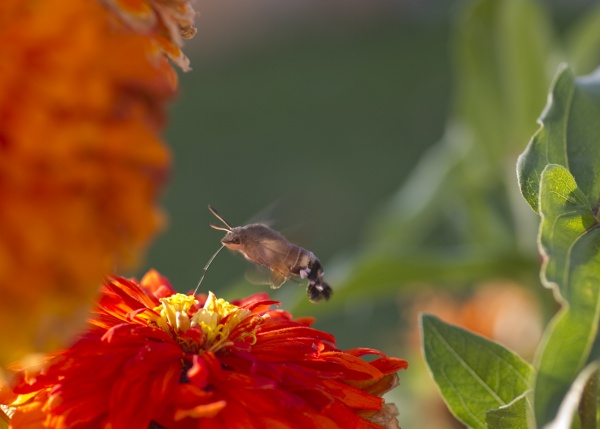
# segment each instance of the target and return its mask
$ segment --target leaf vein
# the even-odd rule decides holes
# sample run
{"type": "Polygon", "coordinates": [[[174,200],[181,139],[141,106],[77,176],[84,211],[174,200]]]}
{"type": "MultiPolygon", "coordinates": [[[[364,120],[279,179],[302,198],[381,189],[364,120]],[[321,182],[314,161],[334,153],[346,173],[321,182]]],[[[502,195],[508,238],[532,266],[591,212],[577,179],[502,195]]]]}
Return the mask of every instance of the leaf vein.
{"type": "Polygon", "coordinates": [[[498,395],[476,372],[472,370],[454,349],[443,337],[436,327],[432,327],[432,330],[435,334],[440,342],[449,352],[464,369],[477,381],[496,401],[502,405],[506,404],[498,395]]]}

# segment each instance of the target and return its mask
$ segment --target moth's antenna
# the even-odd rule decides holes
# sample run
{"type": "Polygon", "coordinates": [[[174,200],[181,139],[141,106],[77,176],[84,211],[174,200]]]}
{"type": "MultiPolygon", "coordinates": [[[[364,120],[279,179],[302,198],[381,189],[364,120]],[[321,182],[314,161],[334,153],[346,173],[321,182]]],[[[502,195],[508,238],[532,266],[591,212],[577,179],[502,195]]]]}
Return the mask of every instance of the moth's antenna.
{"type": "Polygon", "coordinates": [[[209,226],[214,229],[219,230],[230,232],[232,230],[229,228],[217,225],[211,223],[209,226]]]}
{"type": "MultiPolygon", "coordinates": [[[[225,225],[229,228],[229,230],[233,229],[233,228],[216,210],[215,208],[210,205],[208,205],[208,207],[212,214],[216,217],[225,225]]],[[[219,229],[214,227],[216,226],[211,225],[213,228],[217,229],[219,229]]]]}
{"type": "Polygon", "coordinates": [[[197,295],[196,294],[206,274],[207,270],[214,259],[217,255],[225,246],[223,244],[213,255],[210,259],[206,265],[203,270],[203,273],[201,277],[195,290],[193,295],[197,295]]]}

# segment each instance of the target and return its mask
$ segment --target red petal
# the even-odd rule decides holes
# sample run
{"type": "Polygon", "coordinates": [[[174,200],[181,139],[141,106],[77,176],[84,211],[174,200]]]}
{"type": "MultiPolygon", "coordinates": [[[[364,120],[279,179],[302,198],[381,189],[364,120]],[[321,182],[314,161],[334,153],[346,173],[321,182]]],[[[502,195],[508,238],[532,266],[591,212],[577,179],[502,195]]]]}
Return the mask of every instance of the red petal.
{"type": "Polygon", "coordinates": [[[210,374],[208,366],[206,362],[198,355],[194,355],[192,367],[187,371],[187,377],[190,382],[191,383],[200,388],[205,388],[208,384],[208,379],[210,374]]]}
{"type": "Polygon", "coordinates": [[[321,412],[336,421],[340,428],[345,428],[362,429],[371,428],[374,426],[368,425],[367,421],[359,417],[351,410],[339,403],[332,403],[321,412]]]}
{"type": "Polygon", "coordinates": [[[329,395],[337,399],[349,407],[357,409],[380,409],[384,399],[371,395],[359,389],[335,380],[322,380],[320,384],[326,387],[329,395]]]}
{"type": "Polygon", "coordinates": [[[154,345],[143,350],[143,355],[137,354],[134,360],[123,367],[123,373],[114,382],[111,393],[109,407],[109,420],[113,429],[141,427],[148,427],[153,417],[161,414],[166,408],[169,398],[179,382],[181,371],[181,351],[178,355],[165,347],[154,345]]]}
{"type": "Polygon", "coordinates": [[[111,328],[101,337],[101,341],[109,343],[113,343],[124,342],[131,345],[132,340],[136,339],[144,344],[149,340],[153,340],[175,344],[171,337],[164,331],[158,328],[147,326],[136,325],[129,323],[122,323],[111,328]]]}
{"type": "Polygon", "coordinates": [[[252,416],[250,413],[251,409],[248,409],[235,401],[228,401],[227,406],[223,413],[219,416],[227,428],[244,429],[261,429],[261,427],[255,424],[252,416]]]}
{"type": "Polygon", "coordinates": [[[257,334],[257,337],[262,343],[273,342],[277,343],[282,341],[291,342],[295,341],[300,338],[310,339],[314,342],[322,341],[326,341],[331,343],[335,343],[335,338],[330,334],[302,325],[290,325],[290,323],[269,322],[259,326],[257,334]]]}
{"type": "Polygon", "coordinates": [[[184,410],[179,408],[175,413],[174,417],[175,421],[179,421],[189,417],[196,418],[211,418],[216,416],[227,404],[225,401],[219,401],[211,403],[199,405],[191,409],[184,410]]]}
{"type": "Polygon", "coordinates": [[[408,367],[408,362],[402,359],[384,356],[369,363],[385,374],[395,373],[400,370],[407,369],[408,367]]]}
{"type": "Polygon", "coordinates": [[[140,285],[143,290],[152,295],[157,299],[170,296],[176,293],[167,278],[163,276],[153,269],[150,269],[144,276],[140,282],[140,285]]]}
{"type": "Polygon", "coordinates": [[[295,320],[293,321],[302,325],[309,326],[310,326],[314,323],[316,319],[313,317],[299,317],[299,318],[292,319],[295,320]]]}
{"type": "MultiPolygon", "coordinates": [[[[110,276],[105,284],[106,288],[116,294],[120,298],[121,302],[132,310],[136,310],[144,307],[152,309],[160,304],[158,300],[152,296],[148,295],[138,284],[123,278],[116,276],[110,276]]],[[[100,304],[102,305],[102,300],[100,304]]]]}
{"type": "Polygon", "coordinates": [[[345,368],[344,379],[349,380],[380,379],[384,374],[376,367],[360,358],[341,352],[323,352],[318,358],[306,363],[316,368],[322,367],[325,370],[333,371],[337,365],[339,371],[345,368]]]}

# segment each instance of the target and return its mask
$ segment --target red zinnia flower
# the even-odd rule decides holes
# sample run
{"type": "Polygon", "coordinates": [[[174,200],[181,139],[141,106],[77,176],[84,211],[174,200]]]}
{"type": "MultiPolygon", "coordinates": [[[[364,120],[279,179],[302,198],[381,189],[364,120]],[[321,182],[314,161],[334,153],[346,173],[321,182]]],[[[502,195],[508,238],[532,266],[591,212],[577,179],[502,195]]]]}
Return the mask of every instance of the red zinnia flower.
{"type": "Polygon", "coordinates": [[[183,428],[398,428],[394,404],[385,404],[380,396],[397,384],[397,371],[408,367],[405,360],[385,357],[380,351],[369,349],[338,350],[333,336],[310,327],[312,319],[293,319],[288,312],[271,308],[275,303],[264,293],[230,303],[213,296],[193,296],[176,293],[164,278],[152,270],[140,283],[115,276],[107,280],[89,330],[70,348],[52,357],[46,369],[34,374],[22,375],[14,391],[21,395],[11,425],[17,429],[35,423],[55,428],[99,427],[124,428],[172,427],[183,428]],[[364,361],[361,356],[370,354],[380,356],[371,362],[364,361]]]}

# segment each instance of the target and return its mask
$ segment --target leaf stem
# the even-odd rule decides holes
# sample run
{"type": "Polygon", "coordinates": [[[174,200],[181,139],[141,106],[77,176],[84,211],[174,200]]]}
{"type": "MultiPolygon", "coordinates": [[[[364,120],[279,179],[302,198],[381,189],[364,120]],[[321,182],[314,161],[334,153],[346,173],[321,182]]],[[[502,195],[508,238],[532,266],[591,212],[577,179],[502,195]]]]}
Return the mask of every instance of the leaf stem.
{"type": "Polygon", "coordinates": [[[596,369],[592,374],[587,381],[581,396],[578,412],[580,417],[582,429],[597,429],[598,379],[599,372],[596,369]]]}

